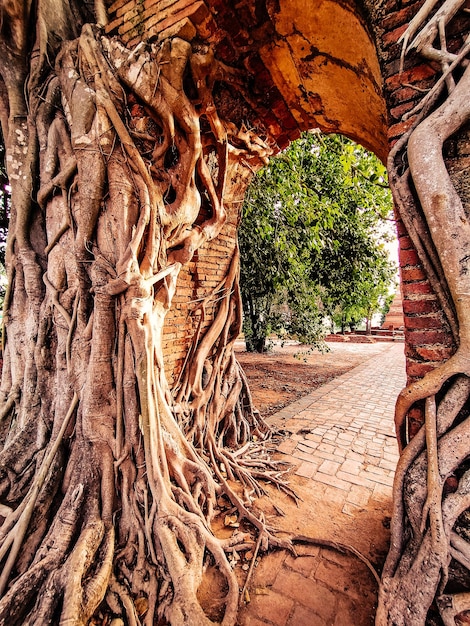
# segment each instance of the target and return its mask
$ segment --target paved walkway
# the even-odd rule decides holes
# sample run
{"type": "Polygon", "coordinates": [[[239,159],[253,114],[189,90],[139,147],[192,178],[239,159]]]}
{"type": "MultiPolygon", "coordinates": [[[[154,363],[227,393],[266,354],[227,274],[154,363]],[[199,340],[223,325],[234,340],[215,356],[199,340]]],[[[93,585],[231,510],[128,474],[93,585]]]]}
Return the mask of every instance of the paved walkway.
{"type": "MultiPolygon", "coordinates": [[[[382,563],[387,549],[388,532],[393,476],[398,456],[393,424],[393,413],[396,396],[405,383],[404,347],[402,343],[383,343],[383,351],[347,373],[333,380],[268,419],[271,424],[288,431],[290,435],[280,444],[278,457],[293,464],[293,482],[303,499],[300,507],[286,506],[286,498],[280,498],[276,506],[285,510],[281,525],[286,531],[334,541],[353,546],[373,562],[382,563]]],[[[376,600],[376,585],[370,573],[360,561],[350,555],[314,546],[299,547],[298,553],[304,556],[296,558],[280,550],[262,558],[255,571],[250,601],[240,615],[240,626],[365,626],[373,623],[376,600]]]]}

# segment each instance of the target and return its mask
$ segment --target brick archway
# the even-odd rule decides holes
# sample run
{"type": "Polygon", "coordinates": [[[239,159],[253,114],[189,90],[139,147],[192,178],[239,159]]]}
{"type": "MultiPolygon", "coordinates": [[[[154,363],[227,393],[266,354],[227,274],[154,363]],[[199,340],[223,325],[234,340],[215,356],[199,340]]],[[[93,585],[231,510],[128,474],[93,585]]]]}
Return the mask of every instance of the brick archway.
{"type": "MultiPolygon", "coordinates": [[[[141,41],[157,41],[171,35],[197,40],[202,39],[213,47],[216,57],[228,64],[240,68],[246,74],[249,91],[246,95],[251,108],[250,121],[263,127],[279,148],[283,148],[304,130],[318,127],[324,132],[339,132],[360,143],[384,159],[387,153],[386,110],[382,92],[382,78],[371,29],[364,14],[354,2],[337,2],[330,0],[318,3],[306,3],[301,0],[283,0],[276,2],[241,2],[235,7],[220,0],[209,0],[203,3],[186,0],[172,4],[162,12],[157,2],[145,10],[133,0],[119,0],[110,7],[115,16],[107,28],[108,33],[117,33],[130,47],[141,41]]],[[[233,109],[224,113],[234,119],[241,114],[233,102],[233,109]]]]}
{"type": "MultiPolygon", "coordinates": [[[[216,105],[222,116],[238,125],[248,124],[266,134],[275,151],[283,149],[304,130],[316,127],[326,132],[339,132],[355,140],[374,152],[385,162],[390,146],[411,124],[401,121],[402,114],[411,109],[423,90],[429,89],[436,80],[438,67],[414,57],[401,75],[399,38],[416,10],[414,2],[402,9],[395,0],[391,0],[379,8],[370,3],[324,1],[307,5],[301,0],[273,0],[241,1],[234,7],[221,0],[180,0],[161,7],[159,3],[137,3],[133,0],[117,0],[110,7],[111,20],[106,29],[108,33],[118,35],[130,48],[143,41],[157,42],[171,35],[212,46],[216,57],[237,70],[240,83],[236,89],[220,88],[216,105]]],[[[397,228],[403,299],[408,379],[412,380],[420,377],[450,355],[455,347],[444,315],[430,286],[415,249],[402,222],[397,215],[397,228]]],[[[169,360],[178,363],[173,344],[169,360]]],[[[194,287],[192,279],[188,277],[188,291],[194,287]]],[[[454,161],[459,162],[456,147],[454,161]]]]}

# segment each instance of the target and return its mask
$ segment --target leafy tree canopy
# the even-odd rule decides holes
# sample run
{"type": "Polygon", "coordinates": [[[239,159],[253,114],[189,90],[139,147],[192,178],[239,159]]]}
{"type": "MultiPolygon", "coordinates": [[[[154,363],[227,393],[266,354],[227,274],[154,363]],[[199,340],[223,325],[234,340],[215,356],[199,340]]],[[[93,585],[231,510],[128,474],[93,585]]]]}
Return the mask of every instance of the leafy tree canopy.
{"type": "Polygon", "coordinates": [[[268,333],[282,329],[303,341],[311,343],[319,342],[324,332],[323,320],[325,315],[338,324],[355,323],[379,309],[394,277],[394,267],[388,258],[386,243],[391,237],[387,224],[392,217],[392,202],[386,179],[386,170],[376,157],[342,136],[307,132],[257,174],[246,196],[240,235],[242,290],[245,318],[245,332],[248,349],[263,351],[268,333]]]}

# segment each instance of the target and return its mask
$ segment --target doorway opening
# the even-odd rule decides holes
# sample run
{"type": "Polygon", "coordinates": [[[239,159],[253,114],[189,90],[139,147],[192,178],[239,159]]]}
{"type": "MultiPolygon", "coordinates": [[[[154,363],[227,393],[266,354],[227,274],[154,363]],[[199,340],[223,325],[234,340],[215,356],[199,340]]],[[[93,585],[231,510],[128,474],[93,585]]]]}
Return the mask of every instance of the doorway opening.
{"type": "MultiPolygon", "coordinates": [[[[255,589],[269,581],[269,591],[294,621],[284,623],[325,623],[354,614],[356,623],[373,624],[377,582],[370,570],[380,571],[388,547],[393,473],[399,456],[393,430],[393,408],[396,396],[405,384],[403,333],[372,332],[371,318],[379,327],[398,288],[395,222],[384,166],[376,157],[345,137],[309,132],[274,159],[256,177],[246,195],[239,235],[241,254],[241,290],[244,303],[245,333],[237,346],[237,357],[247,376],[255,406],[281,436],[275,460],[290,465],[290,482],[301,499],[297,505],[272,489],[260,505],[267,517],[282,509],[284,516],[279,523],[285,530],[324,541],[323,547],[306,546],[301,559],[270,555],[255,576],[255,589]],[[357,555],[332,551],[334,543],[350,546],[370,562],[371,568],[357,562],[357,555]],[[312,594],[298,593],[310,585],[312,594]],[[270,578],[266,579],[266,568],[271,568],[270,578]],[[359,608],[357,597],[364,599],[359,608]]],[[[242,615],[242,620],[272,618],[272,608],[256,597],[242,615]]]]}

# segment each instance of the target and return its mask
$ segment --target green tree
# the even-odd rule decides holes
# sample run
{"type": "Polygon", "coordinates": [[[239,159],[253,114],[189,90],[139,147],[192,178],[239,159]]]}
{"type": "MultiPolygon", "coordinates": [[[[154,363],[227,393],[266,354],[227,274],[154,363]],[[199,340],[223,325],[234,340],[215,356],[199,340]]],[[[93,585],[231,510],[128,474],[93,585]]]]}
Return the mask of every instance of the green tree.
{"type": "Polygon", "coordinates": [[[282,329],[307,342],[318,342],[324,332],[322,320],[325,316],[343,325],[371,317],[381,306],[395,272],[384,247],[388,236],[386,225],[390,218],[392,205],[384,167],[374,156],[344,137],[311,132],[305,134],[256,176],[246,196],[240,241],[242,263],[241,284],[245,318],[244,330],[249,350],[263,351],[268,333],[282,329]]]}
{"type": "Polygon", "coordinates": [[[320,214],[316,207],[315,194],[305,182],[303,163],[305,156],[305,145],[299,140],[259,172],[252,182],[245,198],[242,223],[239,235],[241,258],[241,279],[242,297],[245,317],[244,328],[248,350],[263,352],[265,348],[267,335],[271,332],[297,324],[299,316],[304,317],[304,328],[309,328],[309,341],[316,341],[321,335],[321,317],[318,307],[311,307],[307,317],[308,303],[312,302],[312,284],[308,277],[312,254],[321,247],[320,233],[323,227],[321,220],[331,219],[327,213],[320,214]],[[283,312],[283,304],[290,308],[287,317],[283,312]]]}

